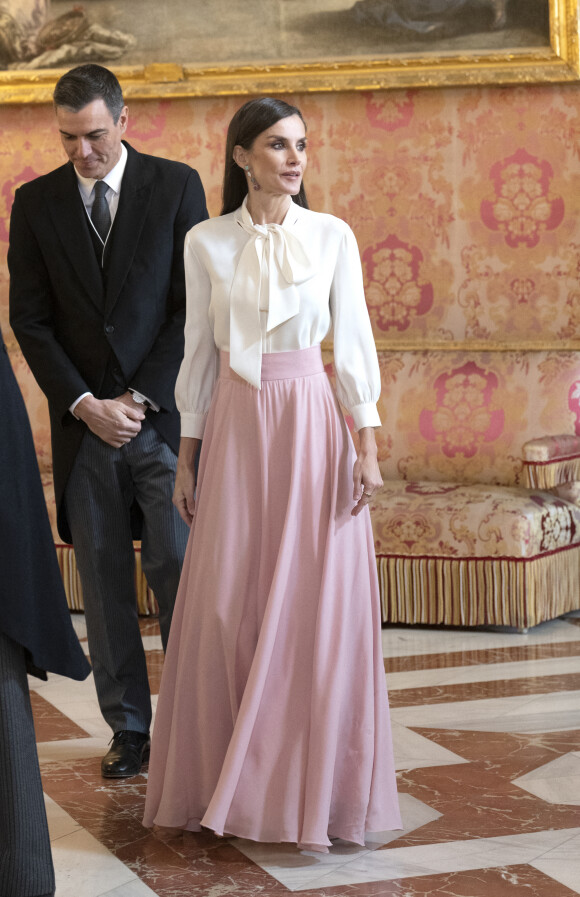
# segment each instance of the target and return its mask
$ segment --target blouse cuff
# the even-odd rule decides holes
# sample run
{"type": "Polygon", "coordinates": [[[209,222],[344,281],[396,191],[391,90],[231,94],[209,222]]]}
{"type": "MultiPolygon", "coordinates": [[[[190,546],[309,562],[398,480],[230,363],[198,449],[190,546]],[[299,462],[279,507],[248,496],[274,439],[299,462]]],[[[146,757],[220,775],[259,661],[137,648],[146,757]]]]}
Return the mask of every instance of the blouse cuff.
{"type": "Polygon", "coordinates": [[[203,414],[199,413],[181,413],[181,436],[184,437],[202,439],[205,427],[207,417],[207,413],[203,414]]]}
{"type": "Polygon", "coordinates": [[[381,427],[381,423],[376,404],[371,402],[357,405],[351,408],[350,411],[354,421],[355,430],[358,431],[363,428],[368,427],[376,428],[381,427]]]}

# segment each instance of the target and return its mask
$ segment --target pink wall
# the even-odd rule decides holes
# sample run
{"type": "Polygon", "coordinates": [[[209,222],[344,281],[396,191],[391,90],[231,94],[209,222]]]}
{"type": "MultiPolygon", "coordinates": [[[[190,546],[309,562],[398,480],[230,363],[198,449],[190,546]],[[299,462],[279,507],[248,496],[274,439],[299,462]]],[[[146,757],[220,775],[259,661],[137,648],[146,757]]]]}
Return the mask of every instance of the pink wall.
{"type": "MultiPolygon", "coordinates": [[[[358,238],[365,271],[367,295],[377,338],[401,343],[447,340],[519,341],[544,339],[553,342],[580,337],[580,88],[575,85],[304,95],[294,97],[309,124],[310,162],[306,179],[311,207],[338,215],[350,223],[358,238]]],[[[38,443],[45,446],[48,426],[43,403],[16,351],[8,329],[6,258],[9,214],[14,191],[19,184],[60,164],[64,159],[49,106],[0,106],[0,320],[29,406],[38,443]]],[[[128,140],[140,150],[186,161],[198,169],[206,188],[211,215],[218,213],[225,129],[241,98],[132,102],[128,140]]]]}

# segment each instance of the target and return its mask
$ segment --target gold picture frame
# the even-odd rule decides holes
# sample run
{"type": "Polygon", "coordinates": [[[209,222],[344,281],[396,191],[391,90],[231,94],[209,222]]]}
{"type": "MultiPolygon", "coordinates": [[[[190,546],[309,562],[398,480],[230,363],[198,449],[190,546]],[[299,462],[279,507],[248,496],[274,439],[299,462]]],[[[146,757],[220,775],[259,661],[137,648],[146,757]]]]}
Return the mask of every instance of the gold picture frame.
{"type": "MultiPolygon", "coordinates": [[[[431,49],[429,53],[406,55],[397,53],[383,58],[360,57],[304,63],[285,60],[278,64],[208,65],[200,67],[172,62],[155,61],[139,66],[127,66],[108,63],[121,80],[127,99],[138,99],[317,92],[473,85],[499,85],[578,81],[580,77],[579,18],[577,0],[545,0],[549,7],[549,46],[521,48],[507,52],[451,52],[441,53],[431,49]]],[[[50,101],[55,82],[64,69],[0,69],[0,103],[45,103],[50,101]]]]}

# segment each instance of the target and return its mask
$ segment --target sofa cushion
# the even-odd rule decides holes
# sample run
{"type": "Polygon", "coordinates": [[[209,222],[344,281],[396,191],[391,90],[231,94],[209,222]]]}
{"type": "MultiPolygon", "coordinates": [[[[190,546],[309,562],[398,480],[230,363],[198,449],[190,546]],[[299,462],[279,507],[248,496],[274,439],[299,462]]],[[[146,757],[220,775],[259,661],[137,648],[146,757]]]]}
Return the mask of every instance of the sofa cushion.
{"type": "Polygon", "coordinates": [[[459,558],[531,558],[580,543],[580,508],[546,491],[478,484],[388,481],[370,506],[375,537],[375,548],[378,556],[393,555],[459,558]]]}

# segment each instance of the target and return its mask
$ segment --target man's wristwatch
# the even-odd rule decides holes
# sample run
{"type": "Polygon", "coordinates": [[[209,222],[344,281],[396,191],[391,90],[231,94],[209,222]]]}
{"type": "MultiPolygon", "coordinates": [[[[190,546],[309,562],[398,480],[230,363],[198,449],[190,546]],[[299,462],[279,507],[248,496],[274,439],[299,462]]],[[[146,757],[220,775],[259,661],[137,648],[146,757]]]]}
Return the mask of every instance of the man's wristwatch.
{"type": "Polygon", "coordinates": [[[129,390],[131,393],[134,402],[138,404],[143,405],[148,408],[152,410],[153,406],[149,400],[145,396],[138,392],[133,390],[129,390]]]}

